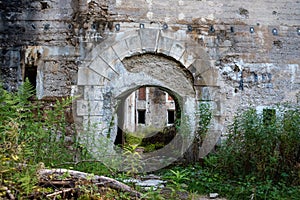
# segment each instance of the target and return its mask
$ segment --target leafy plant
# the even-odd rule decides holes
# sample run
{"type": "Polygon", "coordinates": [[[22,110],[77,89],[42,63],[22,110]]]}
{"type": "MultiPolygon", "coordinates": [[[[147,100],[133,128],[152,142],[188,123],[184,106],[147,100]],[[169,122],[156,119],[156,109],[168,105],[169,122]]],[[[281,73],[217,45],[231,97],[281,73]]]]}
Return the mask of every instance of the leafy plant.
{"type": "Polygon", "coordinates": [[[291,183],[295,184],[299,184],[299,168],[297,168],[297,163],[299,163],[300,153],[299,148],[300,150],[300,112],[299,108],[291,108],[287,109],[278,107],[281,115],[272,119],[266,124],[264,116],[257,114],[256,109],[250,109],[237,115],[232,126],[229,129],[230,134],[229,134],[225,144],[219,154],[219,168],[221,168],[227,172],[229,176],[236,177],[245,177],[251,175],[258,177],[260,180],[264,181],[270,179],[277,182],[285,179],[291,183]],[[289,176],[288,180],[285,178],[289,176]]]}
{"type": "Polygon", "coordinates": [[[212,113],[211,109],[210,104],[206,103],[200,103],[199,106],[197,114],[199,118],[198,123],[198,127],[197,131],[200,142],[204,142],[203,141],[209,128],[209,126],[211,122],[212,117],[212,113]]]}
{"type": "Polygon", "coordinates": [[[139,152],[137,151],[138,145],[129,145],[124,148],[123,157],[124,155],[124,163],[126,167],[127,165],[127,175],[136,176],[142,168],[144,166],[141,166],[140,161],[141,156],[139,152]]]}
{"type": "Polygon", "coordinates": [[[12,93],[7,92],[0,87],[0,163],[0,186],[9,189],[14,193],[18,193],[19,196],[25,196],[32,192],[36,187],[36,171],[42,164],[47,166],[63,162],[72,161],[72,152],[66,144],[65,140],[67,123],[65,117],[65,109],[71,104],[71,99],[64,99],[61,101],[57,101],[55,105],[47,111],[43,111],[39,102],[35,101],[33,95],[35,91],[27,79],[19,88],[18,92],[12,93]]]}

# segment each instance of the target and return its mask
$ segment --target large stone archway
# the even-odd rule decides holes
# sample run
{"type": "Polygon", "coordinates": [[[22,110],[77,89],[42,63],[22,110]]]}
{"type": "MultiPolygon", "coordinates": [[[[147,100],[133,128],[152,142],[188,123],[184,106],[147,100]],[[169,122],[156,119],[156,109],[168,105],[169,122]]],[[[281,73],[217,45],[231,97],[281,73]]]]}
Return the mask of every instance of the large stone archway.
{"type": "MultiPolygon", "coordinates": [[[[86,134],[88,131],[97,142],[93,145],[100,146],[99,140],[106,138],[108,143],[113,142],[117,133],[117,113],[118,101],[127,96],[133,91],[142,86],[147,85],[155,86],[164,88],[176,95],[179,100],[184,120],[189,128],[189,138],[193,138],[197,124],[197,108],[199,101],[205,101],[209,102],[214,110],[214,115],[213,124],[208,135],[207,140],[204,144],[201,156],[206,155],[216,142],[221,133],[219,124],[220,112],[220,100],[217,96],[218,86],[218,75],[210,64],[209,57],[202,47],[194,48],[189,48],[189,44],[195,43],[187,34],[155,29],[140,29],[116,34],[112,37],[107,39],[94,48],[90,53],[85,56],[78,72],[78,80],[77,85],[73,87],[73,95],[78,97],[74,105],[75,120],[81,125],[80,133],[82,137],[91,137],[86,134]]],[[[112,145],[108,145],[108,151],[114,151],[112,145]]]]}

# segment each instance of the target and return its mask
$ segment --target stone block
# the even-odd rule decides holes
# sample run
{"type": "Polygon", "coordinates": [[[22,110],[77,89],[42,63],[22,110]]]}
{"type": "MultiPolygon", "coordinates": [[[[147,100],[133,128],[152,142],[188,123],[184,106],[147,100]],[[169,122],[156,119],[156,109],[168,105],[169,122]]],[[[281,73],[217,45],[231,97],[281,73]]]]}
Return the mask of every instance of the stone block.
{"type": "Polygon", "coordinates": [[[160,30],[159,38],[160,37],[168,38],[172,40],[176,40],[176,36],[178,33],[178,31],[176,32],[168,30],[160,30]]]}
{"type": "Polygon", "coordinates": [[[142,50],[148,52],[154,52],[156,51],[158,38],[159,31],[154,29],[140,29],[140,33],[139,31],[142,46],[142,50]]]}
{"type": "Polygon", "coordinates": [[[95,116],[100,115],[103,107],[103,102],[101,101],[93,101],[81,100],[77,100],[77,111],[76,111],[78,116],[86,116],[90,115],[91,116],[95,116]]]}
{"type": "Polygon", "coordinates": [[[220,195],[217,193],[210,193],[209,196],[210,199],[215,199],[220,195]]]}
{"type": "Polygon", "coordinates": [[[202,79],[203,77],[203,83],[204,81],[205,85],[212,86],[217,86],[218,76],[217,72],[212,69],[210,70],[208,70],[202,73],[201,74],[202,79]]]}
{"type": "Polygon", "coordinates": [[[84,89],[84,100],[102,101],[103,100],[102,89],[104,87],[100,86],[85,86],[84,89]]]}
{"type": "Polygon", "coordinates": [[[114,48],[110,47],[106,49],[98,56],[100,57],[109,65],[111,66],[115,61],[119,59],[117,55],[113,49],[114,48]]]}
{"type": "Polygon", "coordinates": [[[170,56],[177,60],[181,60],[180,59],[182,56],[185,50],[185,48],[183,43],[175,42],[174,42],[171,48],[169,56],[170,56]]]}
{"type": "Polygon", "coordinates": [[[197,88],[196,92],[197,98],[197,100],[204,101],[212,101],[219,100],[220,98],[220,88],[218,87],[210,87],[202,86],[200,87],[195,87],[197,88]]]}
{"type": "Polygon", "coordinates": [[[184,52],[181,58],[180,57],[180,61],[187,69],[195,60],[196,59],[194,55],[189,53],[190,52],[185,51],[184,52]]]}
{"type": "Polygon", "coordinates": [[[173,40],[169,38],[165,37],[159,37],[158,45],[157,47],[157,51],[158,53],[162,53],[166,55],[169,55],[171,49],[173,44],[173,40]]]}
{"type": "Polygon", "coordinates": [[[230,40],[226,40],[219,46],[227,47],[231,47],[232,46],[232,42],[230,40]]]}
{"type": "Polygon", "coordinates": [[[40,48],[41,53],[44,53],[44,55],[49,56],[70,56],[75,55],[75,47],[71,46],[62,46],[64,47],[58,46],[46,46],[48,47],[43,47],[43,49],[40,48]]]}
{"type": "Polygon", "coordinates": [[[195,76],[201,75],[203,73],[209,70],[210,70],[211,67],[209,66],[211,65],[209,61],[201,59],[196,59],[193,63],[193,65],[191,65],[195,68],[196,72],[195,70],[195,76]]]}
{"type": "Polygon", "coordinates": [[[112,67],[118,75],[128,72],[127,71],[125,68],[124,64],[119,60],[118,59],[115,63],[114,62],[112,67]]]}
{"type": "Polygon", "coordinates": [[[199,158],[201,158],[205,157],[208,153],[212,151],[215,146],[218,142],[220,137],[221,137],[221,133],[222,133],[220,128],[216,129],[218,130],[209,129],[206,137],[202,145],[202,146],[199,151],[199,158]]]}
{"type": "Polygon", "coordinates": [[[127,39],[126,40],[127,45],[130,51],[131,56],[133,54],[142,53],[142,50],[141,39],[139,35],[136,35],[127,39]]]}
{"type": "MultiPolygon", "coordinates": [[[[100,52],[102,52],[102,47],[99,45],[95,47],[92,49],[93,50],[89,52],[85,58],[84,56],[84,60],[86,61],[90,61],[90,62],[97,58],[98,57],[100,52]]],[[[87,50],[88,49],[82,48],[80,50],[80,55],[85,55],[87,50]]]]}
{"type": "Polygon", "coordinates": [[[104,81],[104,77],[98,74],[94,71],[88,68],[81,67],[83,68],[79,68],[78,73],[78,85],[103,85],[104,81]]]}
{"type": "Polygon", "coordinates": [[[113,46],[112,47],[115,52],[119,58],[121,60],[122,60],[126,57],[130,56],[130,52],[128,48],[125,40],[123,40],[117,43],[113,46]]]}
{"type": "Polygon", "coordinates": [[[103,119],[102,121],[102,116],[84,116],[83,119],[83,126],[85,131],[86,131],[90,130],[89,131],[93,132],[98,131],[96,132],[103,130],[104,128],[104,124],[102,123],[103,119]]]}
{"type": "Polygon", "coordinates": [[[104,77],[109,80],[110,80],[116,76],[117,74],[112,68],[112,67],[107,64],[102,58],[98,57],[88,66],[100,75],[104,77]]]}

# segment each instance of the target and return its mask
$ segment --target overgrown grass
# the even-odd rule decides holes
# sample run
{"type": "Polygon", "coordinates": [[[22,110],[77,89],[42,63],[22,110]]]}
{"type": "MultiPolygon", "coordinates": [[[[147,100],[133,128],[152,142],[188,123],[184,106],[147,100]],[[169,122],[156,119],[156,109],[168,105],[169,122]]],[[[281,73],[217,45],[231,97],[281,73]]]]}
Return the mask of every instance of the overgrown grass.
{"type": "Polygon", "coordinates": [[[275,183],[283,182],[289,185],[300,185],[300,107],[292,107],[280,106],[277,110],[277,114],[266,120],[266,116],[257,113],[255,109],[250,109],[236,116],[234,122],[230,128],[228,138],[218,153],[218,167],[231,178],[244,178],[251,176],[255,177],[257,181],[264,181],[271,180],[275,183]]]}
{"type": "MultiPolygon", "coordinates": [[[[210,193],[218,193],[219,195],[228,199],[267,199],[290,200],[294,199],[295,200],[300,198],[300,187],[296,185],[289,185],[283,182],[276,183],[271,180],[267,180],[263,181],[254,177],[238,178],[228,178],[226,174],[221,171],[217,170],[213,167],[208,165],[193,164],[188,166],[174,166],[171,168],[160,171],[159,174],[166,178],[166,179],[170,181],[167,186],[168,187],[179,188],[192,194],[196,194],[207,195],[210,193]]],[[[207,159],[215,159],[215,156],[211,156],[212,157],[207,159]]]]}
{"type": "Polygon", "coordinates": [[[208,156],[204,159],[203,164],[196,164],[188,166],[176,166],[168,170],[163,170],[161,173],[174,181],[181,177],[177,183],[188,185],[187,191],[193,193],[206,194],[216,192],[229,199],[300,199],[300,108],[296,106],[281,105],[276,108],[276,115],[266,116],[262,114],[258,114],[256,110],[251,108],[243,112],[239,112],[235,117],[233,124],[229,128],[228,138],[216,152],[208,156]]]}

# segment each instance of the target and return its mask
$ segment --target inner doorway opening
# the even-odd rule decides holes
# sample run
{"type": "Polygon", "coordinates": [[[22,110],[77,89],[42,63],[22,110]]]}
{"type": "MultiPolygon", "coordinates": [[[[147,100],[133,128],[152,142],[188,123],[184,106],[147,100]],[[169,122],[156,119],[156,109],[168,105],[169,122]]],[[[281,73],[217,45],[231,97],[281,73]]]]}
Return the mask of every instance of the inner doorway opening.
{"type": "Polygon", "coordinates": [[[119,122],[117,136],[115,141],[115,145],[119,145],[123,147],[129,145],[137,147],[144,152],[150,152],[162,148],[172,140],[176,134],[176,128],[179,124],[181,115],[179,103],[175,95],[163,88],[150,86],[143,86],[131,93],[121,104],[118,114],[118,120],[119,122]]]}

